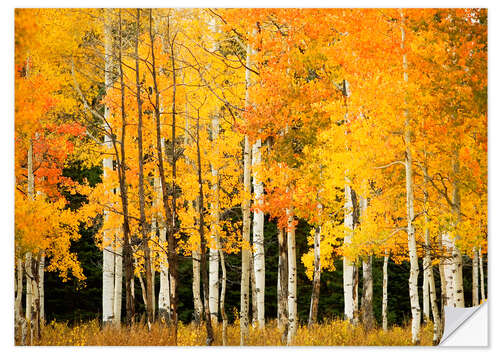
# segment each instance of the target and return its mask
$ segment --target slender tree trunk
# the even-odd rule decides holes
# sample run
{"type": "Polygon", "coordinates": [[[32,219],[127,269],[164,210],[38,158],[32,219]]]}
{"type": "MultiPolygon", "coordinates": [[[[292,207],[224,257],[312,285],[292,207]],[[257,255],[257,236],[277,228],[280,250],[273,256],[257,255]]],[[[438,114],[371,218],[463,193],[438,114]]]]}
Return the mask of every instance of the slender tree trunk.
{"type": "Polygon", "coordinates": [[[209,307],[208,306],[209,289],[208,285],[209,283],[206,260],[206,243],[204,229],[205,229],[204,214],[204,203],[203,187],[201,163],[200,144],[199,127],[200,114],[198,110],[196,129],[197,165],[199,196],[199,201],[198,205],[199,211],[199,231],[201,246],[201,268],[203,284],[203,291],[205,306],[205,320],[207,335],[206,345],[210,346],[213,343],[214,339],[209,307]]]}
{"type": "Polygon", "coordinates": [[[383,287],[382,308],[382,326],[384,331],[387,331],[388,327],[387,313],[388,299],[388,290],[387,292],[388,284],[388,262],[389,256],[386,250],[386,255],[384,256],[383,271],[383,287]]]}
{"type": "Polygon", "coordinates": [[[286,230],[282,228],[278,227],[279,255],[279,287],[278,296],[279,300],[278,303],[279,309],[278,326],[281,333],[281,340],[284,345],[287,340],[288,330],[289,326],[288,319],[288,250],[286,230]]]}
{"type": "Polygon", "coordinates": [[[122,294],[123,267],[122,260],[122,256],[123,248],[121,240],[119,237],[115,237],[117,241],[115,251],[115,260],[114,267],[115,265],[114,279],[114,301],[113,305],[114,309],[113,315],[114,317],[113,321],[115,326],[120,326],[121,320],[122,294]]]}
{"type": "MultiPolygon", "coordinates": [[[[170,322],[170,285],[168,269],[168,261],[166,252],[161,252],[162,259],[160,261],[160,283],[158,299],[158,317],[166,322],[170,322]]],[[[161,247],[166,247],[166,237],[167,231],[164,220],[162,220],[160,215],[158,216],[159,236],[159,242],[161,247]]],[[[156,205],[160,206],[162,191],[159,176],[154,178],[154,188],[156,196],[156,205]]]]}
{"type": "Polygon", "coordinates": [[[147,293],[147,289],[144,283],[144,279],[142,277],[142,273],[139,273],[139,279],[141,290],[143,301],[146,310],[147,312],[148,306],[147,293]]]}
{"type": "Polygon", "coordinates": [[[15,315],[16,329],[22,318],[22,305],[23,283],[23,265],[22,258],[18,257],[16,260],[16,266],[17,270],[16,279],[16,286],[15,303],[14,307],[15,311],[15,315]]]}
{"type": "MultiPolygon", "coordinates": [[[[371,255],[367,257],[364,257],[362,261],[363,273],[363,284],[361,313],[361,317],[365,330],[372,330],[375,326],[375,321],[373,313],[373,285],[372,262],[372,257],[371,255]]],[[[365,216],[367,211],[368,201],[366,197],[360,197],[360,214],[361,218],[365,216]]]]}
{"type": "MultiPolygon", "coordinates": [[[[447,289],[448,291],[444,265],[444,259],[445,258],[441,257],[439,263],[440,282],[441,290],[441,323],[442,328],[440,332],[441,333],[443,332],[443,328],[445,323],[445,320],[444,307],[449,305],[448,304],[447,289]]],[[[442,247],[442,243],[440,241],[441,245],[442,247]]]]}
{"type": "MultiPolygon", "coordinates": [[[[104,230],[103,235],[103,286],[102,299],[103,325],[112,323],[114,318],[114,288],[115,276],[114,278],[115,269],[114,264],[115,260],[112,245],[114,233],[108,230],[104,230]]],[[[104,67],[104,72],[105,91],[107,92],[112,84],[111,76],[112,66],[112,32],[110,20],[112,14],[111,9],[107,9],[105,15],[106,22],[104,28],[104,58],[105,62],[104,67]]],[[[105,151],[109,151],[112,147],[112,140],[108,133],[110,132],[109,127],[110,110],[106,105],[104,108],[104,117],[105,121],[104,125],[106,134],[105,133],[103,145],[105,151]]],[[[113,169],[113,161],[112,156],[108,154],[103,158],[103,182],[110,181],[109,177],[110,173],[113,169]]],[[[105,209],[103,217],[105,226],[109,218],[109,213],[105,209]]]]}
{"type": "Polygon", "coordinates": [[[222,279],[220,301],[220,308],[222,319],[222,338],[223,346],[227,346],[228,342],[227,341],[227,330],[228,320],[225,309],[226,282],[227,278],[225,261],[224,257],[224,253],[220,246],[219,246],[218,250],[220,254],[220,258],[222,273],[222,279]]]}
{"type": "Polygon", "coordinates": [[[314,239],[314,266],[313,283],[313,287],[311,297],[309,317],[308,325],[311,326],[317,322],[318,309],[319,301],[320,288],[321,266],[320,246],[321,234],[321,225],[316,228],[314,239]]]}
{"type": "Polygon", "coordinates": [[[200,258],[201,260],[200,251],[196,249],[192,251],[193,276],[193,280],[192,285],[194,300],[194,318],[196,323],[198,324],[202,321],[203,317],[203,303],[201,298],[200,281],[200,258]]]}
{"type": "MultiPolygon", "coordinates": [[[[25,310],[26,314],[27,331],[30,335],[30,344],[33,340],[32,335],[33,324],[32,320],[33,316],[33,289],[32,289],[34,278],[32,266],[33,266],[33,260],[31,252],[27,252],[25,256],[26,285],[26,306],[25,310]]],[[[31,137],[30,139],[28,151],[28,161],[27,165],[28,167],[27,171],[28,179],[28,199],[33,200],[34,198],[34,184],[33,161],[33,143],[31,137]]]]}
{"type": "Polygon", "coordinates": [[[250,276],[251,292],[251,312],[252,326],[255,328],[257,324],[257,307],[256,288],[255,273],[254,266],[254,262],[253,255],[251,255],[250,258],[249,272],[250,276]]]}
{"type": "MultiPolygon", "coordinates": [[[[439,341],[441,333],[441,321],[438,308],[436,290],[433,270],[431,253],[430,230],[429,231],[430,219],[427,209],[429,202],[428,192],[427,187],[428,183],[427,160],[427,153],[424,149],[424,156],[425,158],[423,171],[424,175],[424,220],[425,224],[424,235],[425,252],[423,264],[424,275],[426,282],[424,282],[424,287],[427,283],[428,296],[428,300],[430,300],[430,307],[432,309],[432,313],[434,325],[433,343],[436,345],[439,341]]],[[[427,309],[426,323],[429,321],[429,306],[425,307],[425,303],[429,304],[429,301],[424,301],[424,316],[426,307],[427,309]]],[[[424,293],[424,299],[425,297],[425,291],[424,293]]]]}
{"type": "Polygon", "coordinates": [[[480,283],[481,299],[481,303],[485,301],[486,299],[484,282],[484,278],[483,261],[481,246],[479,249],[479,263],[480,279],[480,283]]]}
{"type": "MultiPolygon", "coordinates": [[[[409,280],[410,300],[412,315],[412,342],[417,345],[420,341],[420,309],[418,291],[418,281],[419,269],[415,233],[413,223],[415,217],[414,212],[413,174],[413,162],[411,148],[411,127],[409,113],[406,107],[404,113],[405,123],[404,128],[405,154],[405,167],[406,187],[407,209],[407,221],[408,245],[410,260],[410,276],[409,280]]],[[[401,48],[405,50],[405,18],[401,9],[401,48]]],[[[404,81],[408,84],[407,63],[406,52],[403,55],[403,63],[404,81]]],[[[405,104],[407,104],[405,98],[405,104]]]]}
{"type": "MultiPolygon", "coordinates": [[[[150,291],[152,303],[152,309],[153,321],[156,314],[156,296],[155,277],[156,273],[155,266],[155,255],[154,251],[151,251],[150,265],[149,269],[151,270],[151,280],[152,282],[150,291]]],[[[153,216],[151,227],[151,240],[152,242],[155,238],[157,233],[157,219],[153,216]]]]}
{"type": "Polygon", "coordinates": [[[424,256],[423,267],[423,281],[422,285],[423,305],[423,321],[426,325],[429,321],[429,306],[430,308],[429,300],[429,285],[427,271],[427,269],[426,260],[424,256]]]}
{"type": "MultiPolygon", "coordinates": [[[[354,267],[354,263],[348,258],[344,256],[343,259],[343,277],[344,299],[344,311],[345,319],[350,322],[354,322],[354,267]]],[[[344,206],[345,210],[344,219],[344,223],[346,231],[344,238],[344,245],[346,246],[350,244],[353,236],[354,222],[354,207],[350,185],[345,185],[345,202],[344,206]]]]}
{"type": "MultiPolygon", "coordinates": [[[[256,295],[257,319],[259,328],[262,329],[265,327],[265,261],[264,238],[264,212],[259,208],[255,208],[253,216],[253,221],[254,269],[256,289],[256,295]]],[[[255,197],[255,203],[258,205],[262,205],[263,185],[259,179],[256,170],[261,163],[261,140],[258,138],[252,147],[252,166],[253,186],[255,197]]]]}
{"type": "Polygon", "coordinates": [[[31,342],[32,346],[35,341],[40,339],[41,335],[40,318],[40,300],[39,291],[38,268],[38,264],[40,260],[40,256],[33,258],[32,269],[31,273],[34,278],[32,280],[32,289],[33,299],[32,310],[33,308],[32,317],[31,342]]]}
{"type": "Polygon", "coordinates": [[[373,286],[372,263],[372,255],[363,259],[363,288],[362,311],[362,319],[365,329],[370,330],[374,328],[375,324],[373,312],[373,286]]]}
{"type": "MultiPolygon", "coordinates": [[[[172,305],[171,312],[175,330],[175,344],[177,344],[177,324],[178,318],[177,309],[178,301],[177,288],[178,282],[177,259],[175,235],[177,231],[176,200],[176,186],[177,173],[176,164],[177,160],[176,147],[176,101],[177,85],[176,62],[176,58],[174,49],[175,45],[175,35],[171,38],[169,30],[170,53],[172,76],[172,110],[171,141],[172,163],[172,195],[171,228],[168,237],[168,255],[169,267],[171,302],[172,305]]],[[[203,205],[200,205],[200,211],[203,211],[203,205]]]]}
{"type": "MultiPolygon", "coordinates": [[[[160,93],[158,87],[156,70],[155,41],[152,29],[152,9],[149,10],[149,20],[150,24],[149,29],[151,48],[152,75],[155,98],[155,103],[154,107],[156,130],[156,148],[158,159],[158,168],[160,179],[163,205],[165,216],[165,226],[168,243],[167,260],[168,258],[168,280],[164,271],[163,281],[168,285],[163,290],[169,289],[169,299],[170,305],[168,312],[174,327],[174,343],[177,344],[177,261],[175,241],[175,224],[176,220],[175,213],[175,188],[176,170],[175,166],[176,160],[175,145],[176,135],[175,137],[176,99],[176,75],[175,71],[174,46],[175,36],[170,43],[173,83],[172,108],[172,175],[173,179],[172,188],[172,210],[170,210],[168,199],[167,185],[165,176],[163,150],[164,150],[161,134],[160,101],[160,93]]],[[[170,29],[167,36],[170,41],[170,29]]]]}
{"type": "Polygon", "coordinates": [[[455,274],[454,276],[455,263],[452,256],[453,252],[453,243],[448,232],[447,232],[442,235],[442,244],[444,252],[443,270],[444,276],[446,283],[446,293],[445,306],[455,306],[455,274]]]}
{"type": "Polygon", "coordinates": [[[219,291],[219,254],[217,248],[210,248],[209,251],[209,307],[211,319],[213,324],[217,324],[218,322],[219,291]]]}
{"type": "Polygon", "coordinates": [[[289,325],[287,339],[287,345],[291,345],[296,334],[298,322],[297,309],[297,272],[295,232],[293,209],[287,209],[288,222],[287,233],[288,259],[288,321],[289,325]]]}
{"type": "MultiPolygon", "coordinates": [[[[463,263],[462,254],[458,248],[457,243],[460,239],[458,232],[456,232],[453,247],[453,257],[454,267],[453,271],[454,277],[454,303],[456,307],[464,308],[465,306],[464,302],[463,279],[463,275],[462,271],[463,263]]],[[[458,229],[461,218],[461,201],[458,182],[458,177],[460,168],[458,156],[458,149],[455,150],[452,164],[453,174],[453,192],[452,196],[453,206],[452,210],[455,217],[455,229],[458,229]]]]}
{"type": "MultiPolygon", "coordinates": [[[[249,331],[249,307],[250,293],[249,288],[251,255],[250,246],[250,207],[251,185],[251,152],[248,135],[245,135],[244,141],[243,164],[243,190],[244,190],[242,203],[243,221],[242,242],[243,240],[242,251],[242,267],[240,301],[240,344],[245,345],[248,339],[249,331]]],[[[246,74],[247,91],[246,92],[246,101],[248,104],[248,91],[250,72],[247,68],[246,74]]],[[[247,67],[249,66],[250,62],[249,50],[247,48],[247,67]]]]}
{"type": "Polygon", "coordinates": [[[31,337],[32,325],[32,318],[33,294],[32,287],[33,283],[32,268],[32,256],[31,252],[27,252],[25,258],[26,283],[26,299],[25,303],[26,303],[25,311],[26,315],[25,319],[27,324],[27,332],[31,337]]]}
{"type": "Polygon", "coordinates": [[[38,268],[39,290],[39,297],[40,301],[39,305],[40,315],[40,325],[43,327],[45,324],[45,320],[44,299],[44,282],[45,260],[45,253],[43,250],[40,255],[39,267],[38,268]]]}
{"type": "Polygon", "coordinates": [[[433,342],[435,345],[439,343],[439,340],[441,336],[441,320],[437,300],[437,296],[434,277],[433,269],[432,264],[427,271],[428,277],[430,297],[430,302],[432,313],[434,323],[434,327],[433,342]]]}
{"type": "MultiPolygon", "coordinates": [[[[122,227],[123,237],[122,262],[124,266],[125,280],[125,290],[126,300],[125,304],[126,310],[126,324],[131,325],[134,319],[135,312],[134,289],[133,285],[134,273],[132,251],[130,244],[130,228],[128,212],[128,192],[126,176],[126,149],[125,145],[126,139],[126,128],[127,124],[126,119],[125,94],[125,88],[123,68],[123,62],[122,55],[123,51],[122,36],[122,24],[121,9],[119,9],[119,70],[121,98],[121,114],[122,124],[121,135],[120,156],[117,151],[117,157],[122,157],[118,162],[118,168],[120,187],[120,195],[122,204],[123,218],[122,227]]],[[[121,296],[121,286],[119,290],[121,296]]],[[[120,300],[119,306],[122,305],[120,300]]]]}
{"type": "Polygon", "coordinates": [[[137,135],[138,151],[139,172],[138,177],[139,204],[140,218],[140,229],[142,237],[142,244],[141,244],[144,256],[144,266],[146,281],[146,292],[147,308],[146,312],[148,328],[150,328],[154,319],[152,307],[152,297],[150,293],[152,283],[152,279],[150,267],[151,262],[147,222],[145,212],[144,170],[143,138],[142,135],[142,110],[141,87],[139,67],[139,54],[138,49],[140,25],[140,9],[137,9],[136,16],[135,53],[136,87],[136,93],[138,113],[137,135]]]}
{"type": "MultiPolygon", "coordinates": [[[[213,324],[218,323],[219,291],[219,207],[218,203],[219,185],[218,186],[219,175],[218,170],[214,163],[211,163],[211,172],[214,182],[211,188],[215,200],[211,204],[212,225],[211,228],[211,237],[214,247],[210,248],[209,261],[209,306],[213,324]]],[[[219,118],[217,114],[212,117],[212,141],[216,155],[218,154],[218,148],[217,144],[219,129],[219,118]]]]}
{"type": "Polygon", "coordinates": [[[472,305],[475,306],[479,305],[479,301],[478,272],[478,259],[477,248],[475,247],[473,248],[472,271],[472,305]]]}

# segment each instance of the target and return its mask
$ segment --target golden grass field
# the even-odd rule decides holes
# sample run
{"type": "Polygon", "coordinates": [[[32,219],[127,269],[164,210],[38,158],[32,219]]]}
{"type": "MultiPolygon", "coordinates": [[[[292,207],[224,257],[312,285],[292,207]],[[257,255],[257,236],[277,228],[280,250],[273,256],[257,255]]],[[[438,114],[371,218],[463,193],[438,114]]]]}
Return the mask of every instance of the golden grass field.
{"type": "MultiPolygon", "coordinates": [[[[130,327],[108,327],[101,329],[98,321],[95,320],[70,327],[66,323],[52,322],[46,325],[42,332],[40,341],[35,341],[35,345],[48,346],[120,346],[126,345],[133,346],[168,346],[173,345],[173,338],[172,331],[167,325],[160,323],[153,324],[150,331],[144,324],[136,324],[130,327]]],[[[332,320],[309,327],[300,325],[292,345],[301,346],[411,346],[411,326],[400,327],[396,325],[385,332],[380,328],[366,331],[360,326],[353,326],[342,320],[332,320]]],[[[280,333],[275,321],[269,323],[265,330],[250,327],[250,334],[248,345],[257,346],[283,346],[280,333]]],[[[206,334],[204,325],[198,326],[191,324],[185,325],[179,322],[178,335],[178,346],[205,346],[206,334]]],[[[231,346],[239,346],[240,340],[239,320],[227,327],[227,344],[231,346]]],[[[432,345],[432,323],[422,326],[420,345],[432,345]]],[[[214,345],[222,345],[222,324],[214,325],[215,340],[214,345]]]]}

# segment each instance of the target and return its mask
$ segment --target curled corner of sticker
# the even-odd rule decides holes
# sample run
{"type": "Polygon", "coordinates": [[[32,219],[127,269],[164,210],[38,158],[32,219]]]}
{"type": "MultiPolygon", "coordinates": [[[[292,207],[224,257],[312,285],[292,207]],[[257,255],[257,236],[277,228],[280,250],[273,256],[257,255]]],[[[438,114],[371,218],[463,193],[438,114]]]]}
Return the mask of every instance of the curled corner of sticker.
{"type": "Polygon", "coordinates": [[[488,347],[488,302],[484,301],[481,305],[467,308],[458,308],[445,306],[444,310],[445,316],[445,322],[443,335],[439,344],[441,346],[467,346],[488,347]]]}

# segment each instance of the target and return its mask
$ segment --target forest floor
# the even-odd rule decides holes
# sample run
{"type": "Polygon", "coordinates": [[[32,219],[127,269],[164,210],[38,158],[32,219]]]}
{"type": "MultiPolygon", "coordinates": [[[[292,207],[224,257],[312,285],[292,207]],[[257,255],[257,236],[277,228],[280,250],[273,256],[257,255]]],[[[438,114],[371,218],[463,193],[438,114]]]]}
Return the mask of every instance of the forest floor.
{"type": "MultiPolygon", "coordinates": [[[[58,322],[52,322],[43,328],[41,339],[33,344],[44,346],[111,346],[127,345],[132,346],[156,346],[161,345],[168,346],[173,345],[174,340],[171,328],[164,324],[158,323],[153,324],[150,332],[144,324],[136,324],[131,327],[123,327],[119,328],[111,327],[101,328],[97,319],[70,327],[66,323],[58,322]]],[[[348,322],[340,320],[331,320],[308,328],[307,325],[299,326],[293,345],[298,346],[407,346],[411,345],[411,326],[394,326],[385,331],[379,328],[367,332],[360,326],[352,326],[348,322]]],[[[248,345],[259,346],[283,346],[280,334],[275,321],[269,323],[267,327],[263,330],[251,327],[248,345]]],[[[184,324],[180,323],[178,330],[178,346],[205,346],[206,336],[204,325],[184,324]]],[[[234,346],[240,346],[240,337],[239,320],[227,326],[227,345],[234,346]]],[[[426,325],[422,325],[420,345],[432,345],[433,329],[432,323],[426,325]]],[[[215,341],[213,345],[222,345],[222,323],[214,326],[215,341]]]]}

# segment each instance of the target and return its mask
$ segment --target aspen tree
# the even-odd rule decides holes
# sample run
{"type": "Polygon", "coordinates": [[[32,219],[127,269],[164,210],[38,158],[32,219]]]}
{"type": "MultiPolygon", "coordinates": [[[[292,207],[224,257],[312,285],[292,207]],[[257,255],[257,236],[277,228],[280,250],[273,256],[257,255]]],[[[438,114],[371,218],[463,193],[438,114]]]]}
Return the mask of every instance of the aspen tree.
{"type": "MultiPolygon", "coordinates": [[[[240,344],[245,345],[248,338],[249,330],[249,309],[250,293],[249,289],[250,275],[250,261],[251,257],[250,246],[250,209],[251,187],[251,152],[249,138],[246,134],[244,138],[243,163],[243,192],[242,209],[243,217],[242,246],[241,253],[242,264],[240,302],[240,344]]],[[[245,106],[248,107],[250,103],[250,96],[249,92],[251,84],[251,73],[249,69],[251,65],[251,47],[248,43],[246,53],[245,89],[245,106]]]]}
{"type": "Polygon", "coordinates": [[[278,296],[278,309],[279,313],[278,320],[278,327],[281,332],[281,339],[283,344],[286,343],[289,325],[288,322],[288,255],[287,234],[285,228],[278,227],[279,258],[279,265],[278,269],[279,273],[278,281],[279,285],[278,296]]]}
{"type": "MultiPolygon", "coordinates": [[[[253,216],[253,240],[254,252],[253,256],[254,262],[254,268],[256,291],[256,295],[257,319],[259,328],[262,329],[265,327],[265,261],[264,238],[264,212],[259,208],[255,208],[253,216]]],[[[259,179],[257,170],[261,163],[261,140],[258,138],[252,146],[252,174],[253,178],[254,202],[258,205],[262,205],[263,185],[259,179]]]]}
{"type": "Polygon", "coordinates": [[[388,285],[388,261],[389,257],[387,253],[387,251],[385,257],[384,255],[383,272],[383,284],[382,289],[383,287],[382,304],[382,327],[384,331],[387,331],[388,326],[387,315],[387,311],[388,295],[387,291],[388,285]]]}
{"type": "Polygon", "coordinates": [[[422,287],[423,309],[423,322],[426,323],[429,321],[429,306],[430,308],[429,301],[429,285],[427,272],[427,268],[425,265],[425,259],[424,257],[423,268],[423,278],[422,287]]]}
{"type": "Polygon", "coordinates": [[[314,264],[313,287],[311,297],[309,317],[308,325],[310,326],[316,323],[317,319],[318,312],[319,298],[320,288],[321,266],[320,241],[321,243],[321,226],[315,227],[314,240],[314,264]]]}
{"type": "MultiPolygon", "coordinates": [[[[431,254],[430,251],[430,227],[429,229],[430,222],[428,208],[429,210],[429,197],[428,188],[427,153],[424,148],[424,164],[423,168],[424,180],[424,241],[425,246],[423,264],[424,276],[426,277],[426,281],[428,292],[433,319],[434,327],[434,331],[433,340],[434,344],[438,344],[441,334],[441,320],[438,307],[437,298],[431,254]]],[[[428,311],[426,323],[429,320],[428,311]]],[[[424,308],[425,306],[425,299],[424,301],[424,308]]],[[[428,305],[426,309],[429,309],[428,305]]]]}
{"type": "Polygon", "coordinates": [[[149,329],[154,318],[152,311],[152,297],[150,293],[151,291],[152,279],[150,267],[150,249],[148,244],[149,240],[147,232],[147,223],[145,213],[144,173],[143,135],[142,134],[143,123],[142,118],[143,114],[141,92],[141,85],[139,67],[139,54],[138,50],[140,26],[140,16],[141,10],[137,8],[136,17],[135,50],[136,93],[138,115],[137,134],[138,151],[139,173],[138,181],[139,195],[140,221],[140,227],[142,238],[142,242],[141,244],[144,256],[144,262],[146,282],[145,292],[147,304],[146,318],[149,329]]]}
{"type": "MultiPolygon", "coordinates": [[[[410,118],[408,108],[404,108],[404,117],[405,121],[404,126],[405,158],[406,197],[407,199],[407,222],[408,244],[410,259],[410,276],[409,281],[410,299],[412,314],[412,342],[417,345],[420,341],[419,339],[420,327],[420,308],[418,294],[418,276],[419,272],[416,242],[413,221],[415,217],[414,212],[413,174],[413,162],[411,148],[411,129],[410,118]]],[[[400,10],[401,22],[400,26],[401,32],[401,49],[405,52],[405,18],[402,10],[400,10]]],[[[407,60],[406,53],[403,51],[403,75],[405,84],[408,85],[407,60]]],[[[406,106],[407,101],[405,97],[406,106]]]]}
{"type": "MultiPolygon", "coordinates": [[[[114,232],[104,231],[103,236],[103,290],[102,301],[103,305],[102,312],[103,324],[112,323],[114,310],[114,285],[115,279],[114,275],[115,271],[114,263],[115,261],[112,247],[112,243],[114,232]]],[[[112,9],[105,9],[104,40],[104,84],[106,92],[111,87],[112,55],[112,32],[110,20],[112,9]]],[[[105,132],[104,140],[103,144],[105,151],[109,151],[112,147],[111,139],[108,134],[109,132],[109,125],[110,111],[108,106],[104,106],[105,132]]],[[[111,155],[106,155],[103,159],[103,181],[109,180],[110,171],[113,169],[113,160],[111,155]]],[[[106,209],[104,212],[104,222],[108,219],[109,213],[106,209]]]]}
{"type": "MultiPolygon", "coordinates": [[[[156,153],[158,160],[158,171],[160,179],[161,195],[165,218],[164,223],[165,229],[159,231],[162,237],[165,233],[168,241],[167,249],[168,275],[163,266],[160,278],[163,283],[160,288],[163,296],[162,304],[171,303],[167,309],[167,315],[171,320],[174,326],[174,337],[175,345],[177,342],[177,284],[176,280],[177,276],[177,266],[174,258],[176,254],[175,249],[174,232],[173,234],[175,220],[173,212],[170,208],[168,200],[167,183],[165,175],[164,162],[164,152],[166,152],[161,134],[161,111],[160,92],[157,80],[155,47],[154,44],[154,37],[152,29],[152,9],[149,13],[150,25],[151,59],[152,67],[151,71],[153,82],[153,87],[155,98],[154,110],[155,118],[155,135],[156,153]],[[164,294],[170,293],[168,299],[164,294]]],[[[172,141],[175,141],[175,104],[173,104],[172,125],[173,136],[172,141]]],[[[174,84],[175,89],[175,61],[172,57],[172,65],[174,84]]],[[[167,35],[170,41],[170,17],[168,17],[168,31],[167,35]]],[[[175,162],[175,150],[172,150],[173,158],[173,162],[175,162]]],[[[173,57],[173,42],[171,45],[171,54],[173,57]]],[[[175,103],[175,94],[173,97],[173,103],[175,103]]]]}
{"type": "MultiPolygon", "coordinates": [[[[454,305],[461,308],[465,307],[464,301],[463,280],[462,268],[463,264],[462,254],[458,248],[457,243],[460,238],[459,233],[455,231],[454,237],[452,254],[453,260],[453,272],[452,270],[454,281],[454,305]]],[[[458,156],[458,147],[452,155],[452,169],[453,173],[452,190],[452,204],[453,202],[452,210],[455,220],[454,225],[457,230],[460,223],[461,209],[461,200],[459,188],[458,178],[460,167],[458,156]]]]}
{"type": "MultiPolygon", "coordinates": [[[[219,251],[220,247],[219,236],[219,206],[216,198],[215,202],[211,203],[212,209],[212,219],[211,240],[215,243],[215,247],[209,249],[209,305],[212,322],[217,324],[218,320],[219,294],[219,251]]],[[[219,131],[219,118],[218,114],[214,114],[212,120],[212,140],[214,144],[216,153],[217,151],[217,143],[219,131]]],[[[219,184],[218,186],[219,174],[218,170],[215,166],[215,163],[211,163],[211,172],[214,182],[212,186],[212,192],[215,197],[218,197],[219,184]]]]}
{"type": "Polygon", "coordinates": [[[479,294],[478,273],[479,275],[478,266],[478,257],[477,248],[475,247],[473,248],[472,271],[472,306],[480,305],[479,304],[479,294]]]}
{"type": "Polygon", "coordinates": [[[212,326],[208,300],[209,296],[209,282],[206,263],[206,243],[204,230],[205,225],[204,218],[204,201],[201,164],[200,141],[200,136],[199,132],[200,128],[200,114],[198,109],[196,125],[196,141],[197,163],[198,182],[199,194],[198,206],[199,208],[199,231],[201,246],[201,272],[203,283],[203,289],[205,312],[205,322],[207,334],[206,344],[209,346],[213,343],[214,339],[212,326]]]}
{"type": "Polygon", "coordinates": [[[483,256],[482,258],[481,246],[479,249],[479,261],[480,279],[480,283],[481,299],[481,303],[485,301],[486,299],[484,283],[483,256]]]}
{"type": "MultiPolygon", "coordinates": [[[[354,277],[354,271],[355,267],[353,262],[348,257],[344,256],[343,259],[343,273],[344,307],[344,314],[346,319],[351,322],[354,322],[355,303],[354,288],[355,290],[354,277]]],[[[346,232],[344,238],[344,245],[347,245],[351,243],[354,227],[354,206],[352,197],[353,197],[350,186],[346,184],[345,189],[345,205],[344,224],[346,228],[346,232]]]]}
{"type": "Polygon", "coordinates": [[[295,229],[293,209],[289,208],[287,210],[288,221],[287,232],[288,260],[288,325],[287,345],[291,345],[296,334],[298,325],[297,306],[297,283],[296,252],[295,229]]]}
{"type": "MultiPolygon", "coordinates": [[[[130,239],[129,204],[127,178],[126,174],[127,170],[126,155],[126,136],[127,118],[125,102],[125,93],[126,89],[124,81],[123,64],[123,46],[122,13],[120,8],[118,15],[119,17],[119,31],[118,35],[119,41],[118,60],[119,64],[120,92],[121,120],[121,136],[120,155],[116,154],[118,161],[118,173],[120,185],[120,194],[122,206],[123,220],[122,224],[123,242],[123,250],[122,248],[125,277],[125,291],[126,323],[130,325],[133,322],[135,313],[135,303],[133,282],[134,278],[132,251],[130,239]]],[[[115,299],[120,299],[117,309],[121,310],[121,297],[115,299]]],[[[115,290],[121,295],[121,288],[115,290]]]]}

